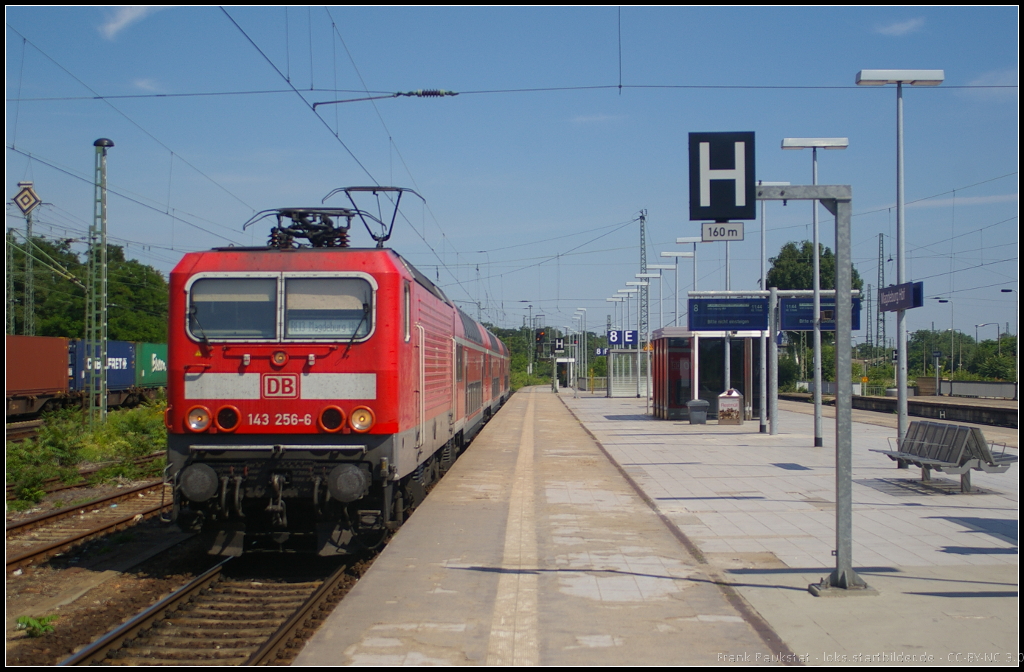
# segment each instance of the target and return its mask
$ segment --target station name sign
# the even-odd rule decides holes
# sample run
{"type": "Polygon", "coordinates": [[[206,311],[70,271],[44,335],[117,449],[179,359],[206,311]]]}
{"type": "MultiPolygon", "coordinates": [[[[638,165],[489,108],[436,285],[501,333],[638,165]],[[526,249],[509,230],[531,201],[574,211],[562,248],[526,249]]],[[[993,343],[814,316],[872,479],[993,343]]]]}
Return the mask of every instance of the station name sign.
{"type": "Polygon", "coordinates": [[[888,312],[905,310],[924,306],[923,282],[911,282],[879,289],[878,294],[879,310],[888,312]]]}

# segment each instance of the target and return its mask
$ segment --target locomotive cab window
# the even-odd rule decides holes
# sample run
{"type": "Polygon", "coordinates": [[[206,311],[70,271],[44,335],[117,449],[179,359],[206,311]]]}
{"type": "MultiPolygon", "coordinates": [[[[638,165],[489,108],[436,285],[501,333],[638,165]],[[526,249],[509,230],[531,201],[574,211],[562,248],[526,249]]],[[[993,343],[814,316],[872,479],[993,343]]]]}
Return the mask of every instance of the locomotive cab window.
{"type": "Polygon", "coordinates": [[[200,340],[217,339],[276,339],[277,297],[277,281],[272,278],[204,278],[196,281],[191,287],[188,326],[192,335],[200,340]]]}
{"type": "Polygon", "coordinates": [[[359,278],[285,278],[285,338],[294,339],[349,338],[365,338],[370,332],[373,325],[373,292],[369,282],[359,278]]]}

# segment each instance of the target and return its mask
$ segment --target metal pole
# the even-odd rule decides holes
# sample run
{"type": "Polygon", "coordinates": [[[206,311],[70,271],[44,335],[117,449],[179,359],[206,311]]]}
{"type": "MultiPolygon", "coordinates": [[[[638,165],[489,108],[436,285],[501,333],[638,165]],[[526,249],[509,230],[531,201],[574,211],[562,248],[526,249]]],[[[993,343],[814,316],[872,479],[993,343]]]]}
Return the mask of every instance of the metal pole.
{"type": "MultiPolygon", "coordinates": [[[[767,413],[767,383],[766,379],[767,369],[766,355],[767,345],[766,333],[762,331],[759,341],[760,374],[759,379],[759,433],[766,433],[767,413]]],[[[766,211],[765,201],[761,200],[761,207],[761,276],[760,290],[766,289],[766,223],[765,219],[766,211]]]]}
{"type": "Polygon", "coordinates": [[[6,335],[15,335],[16,323],[15,324],[14,281],[14,243],[12,230],[7,230],[5,235],[6,249],[6,330],[6,335]]]}
{"type": "Polygon", "coordinates": [[[84,360],[86,368],[86,392],[88,396],[88,412],[90,428],[105,422],[107,414],[107,293],[107,251],[106,236],[107,222],[106,157],[108,148],[115,145],[111,140],[102,138],[95,141],[94,190],[94,218],[90,233],[90,290],[88,294],[88,303],[84,360]]]}
{"type": "MultiPolygon", "coordinates": [[[[903,137],[903,107],[902,82],[897,82],[897,284],[902,286],[906,281],[905,234],[904,156],[903,137]]],[[[897,390],[898,432],[898,445],[902,445],[908,428],[908,409],[907,388],[908,366],[906,310],[897,310],[896,314],[897,330],[897,390]]]]}
{"type": "Polygon", "coordinates": [[[829,580],[829,587],[846,589],[867,588],[866,584],[852,568],[852,382],[851,378],[852,288],[851,231],[850,229],[851,201],[836,201],[836,223],[835,227],[836,243],[835,347],[836,355],[836,568],[829,580]]]}
{"type": "Polygon", "coordinates": [[[32,252],[33,244],[33,218],[31,209],[26,215],[25,273],[24,290],[25,300],[23,322],[23,333],[34,337],[36,330],[34,300],[35,296],[34,283],[34,257],[32,252]]]}
{"type": "MultiPolygon", "coordinates": [[[[725,384],[724,391],[731,389],[731,341],[729,331],[726,329],[724,339],[724,372],[725,384]]],[[[730,242],[726,240],[726,291],[731,291],[730,242]]]]}
{"type": "Polygon", "coordinates": [[[640,295],[637,293],[637,398],[640,398],[640,340],[641,336],[640,327],[640,295]]]}
{"type": "Polygon", "coordinates": [[[679,315],[679,270],[678,265],[679,261],[679,257],[675,257],[675,270],[674,274],[675,278],[675,306],[674,321],[673,325],[677,327],[680,326],[678,319],[679,315]]]}
{"type": "MultiPolygon", "coordinates": [[[[813,362],[814,390],[813,394],[814,408],[814,447],[823,447],[822,428],[822,374],[820,304],[821,289],[820,282],[820,249],[817,201],[812,199],[813,222],[813,362]]],[[[817,185],[817,149],[815,146],[812,150],[812,162],[813,166],[812,185],[817,185]]]]}
{"type": "Polygon", "coordinates": [[[778,347],[777,343],[778,323],[777,310],[778,302],[777,289],[773,286],[769,291],[769,342],[771,365],[771,378],[769,386],[770,401],[769,416],[771,420],[770,429],[770,435],[777,435],[779,430],[778,401],[778,347]]]}

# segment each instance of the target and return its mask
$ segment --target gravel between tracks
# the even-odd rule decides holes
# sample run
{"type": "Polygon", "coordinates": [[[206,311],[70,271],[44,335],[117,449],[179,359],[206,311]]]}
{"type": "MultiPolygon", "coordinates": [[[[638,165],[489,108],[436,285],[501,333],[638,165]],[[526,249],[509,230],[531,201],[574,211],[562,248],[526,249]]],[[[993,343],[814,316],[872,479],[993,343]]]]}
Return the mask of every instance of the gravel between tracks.
{"type": "Polygon", "coordinates": [[[7,576],[6,665],[53,665],[185,583],[195,575],[212,565],[218,559],[206,554],[195,539],[188,539],[162,551],[166,546],[184,540],[186,536],[157,521],[148,521],[131,529],[90,543],[44,565],[23,570],[21,574],[7,576]],[[29,637],[26,631],[16,629],[17,617],[30,616],[37,619],[50,614],[58,615],[53,631],[38,637],[29,637]],[[137,565],[138,558],[154,553],[153,557],[137,565]]]}

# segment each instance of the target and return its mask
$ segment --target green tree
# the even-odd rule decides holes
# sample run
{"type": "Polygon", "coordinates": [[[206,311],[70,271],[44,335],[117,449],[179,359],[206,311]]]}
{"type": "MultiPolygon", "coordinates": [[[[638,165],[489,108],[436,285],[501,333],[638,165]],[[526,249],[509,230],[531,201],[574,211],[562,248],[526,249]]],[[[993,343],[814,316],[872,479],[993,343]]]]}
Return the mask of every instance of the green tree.
{"type": "MultiPolygon", "coordinates": [[[[108,335],[110,339],[161,343],[167,340],[168,285],[159,271],[136,260],[126,260],[122,247],[110,245],[108,249],[108,335]]],[[[85,287],[88,273],[86,261],[71,250],[72,240],[50,240],[34,237],[34,270],[36,335],[82,339],[84,335],[85,287]],[[53,268],[62,268],[79,280],[77,285],[53,268]]],[[[25,256],[23,244],[14,249],[13,269],[14,295],[17,299],[14,309],[16,333],[24,333],[25,256]]]]}
{"type": "MultiPolygon", "coordinates": [[[[787,290],[813,290],[813,242],[805,240],[801,243],[789,242],[782,247],[778,255],[769,259],[771,266],[767,275],[767,286],[787,290]]],[[[835,254],[827,247],[819,244],[820,249],[819,258],[820,288],[825,289],[835,289],[835,254]]],[[[863,282],[855,267],[852,271],[852,288],[858,290],[863,290],[863,282]]]]}
{"type": "MultiPolygon", "coordinates": [[[[781,290],[813,290],[813,242],[804,240],[800,243],[789,241],[780,250],[778,255],[769,259],[771,265],[766,278],[767,287],[775,287],[781,290]]],[[[835,289],[835,255],[828,247],[819,244],[819,273],[821,289],[835,289]]],[[[800,332],[786,332],[787,341],[793,349],[800,351],[800,332]]],[[[852,289],[863,290],[863,283],[856,268],[852,268],[852,289]]],[[[832,342],[832,333],[822,332],[822,343],[832,342]]],[[[811,361],[805,352],[798,356],[800,361],[811,361]]],[[[823,358],[823,371],[832,371],[826,365],[823,358]]],[[[812,338],[808,337],[805,342],[810,343],[812,338]]],[[[826,372],[826,376],[835,374],[826,372]]]]}

